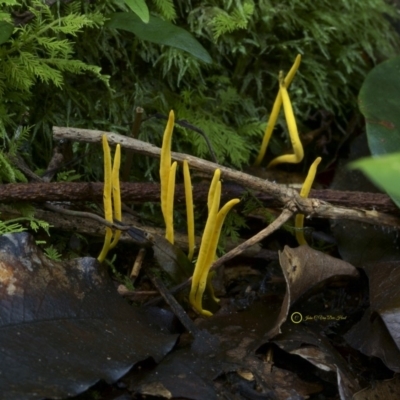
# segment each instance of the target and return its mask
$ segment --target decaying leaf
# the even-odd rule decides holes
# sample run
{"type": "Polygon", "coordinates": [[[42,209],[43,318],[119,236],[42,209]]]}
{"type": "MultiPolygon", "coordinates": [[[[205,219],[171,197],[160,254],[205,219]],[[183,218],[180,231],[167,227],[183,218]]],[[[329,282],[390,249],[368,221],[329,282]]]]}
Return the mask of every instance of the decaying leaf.
{"type": "Polygon", "coordinates": [[[344,261],[337,259],[319,251],[313,249],[306,245],[304,245],[293,249],[286,246],[280,254],[280,262],[287,285],[286,294],[282,304],[281,311],[274,327],[267,335],[269,339],[280,333],[280,327],[286,321],[289,309],[299,298],[312,289],[315,290],[320,287],[324,282],[350,277],[354,278],[358,277],[358,272],[352,265],[344,261]]]}
{"type": "Polygon", "coordinates": [[[45,257],[37,247],[32,236],[26,233],[2,235],[0,239],[0,399],[9,400],[24,399],[63,398],[81,393],[100,379],[112,382],[120,378],[137,362],[151,357],[158,362],[175,345],[176,336],[163,333],[152,325],[146,315],[133,308],[118,295],[111,280],[100,269],[100,265],[94,258],[82,258],[67,262],[54,262],[45,257]]]}
{"type": "Polygon", "coordinates": [[[226,309],[218,312],[211,318],[204,319],[199,322],[199,327],[206,330],[219,339],[220,346],[208,354],[200,355],[194,352],[192,348],[183,348],[173,352],[163,359],[157,367],[147,373],[141,371],[136,374],[134,370],[130,376],[132,381],[131,388],[136,393],[145,394],[154,393],[163,398],[181,398],[199,400],[206,400],[222,398],[240,399],[245,398],[263,398],[281,400],[301,398],[320,391],[322,388],[320,384],[307,382],[298,377],[296,373],[279,368],[254,354],[265,331],[269,330],[276,317],[276,305],[255,302],[247,310],[240,312],[226,309]]]}
{"type": "Polygon", "coordinates": [[[400,375],[396,374],[394,378],[389,380],[380,381],[376,381],[371,387],[363,389],[363,390],[355,394],[353,397],[354,400],[368,400],[372,399],[377,400],[396,400],[400,398],[400,375]]]}
{"type": "Polygon", "coordinates": [[[400,372],[400,262],[383,262],[382,263],[370,265],[366,270],[368,274],[370,283],[370,309],[365,314],[361,321],[352,328],[345,336],[350,345],[367,355],[379,357],[393,371],[400,372]]]}

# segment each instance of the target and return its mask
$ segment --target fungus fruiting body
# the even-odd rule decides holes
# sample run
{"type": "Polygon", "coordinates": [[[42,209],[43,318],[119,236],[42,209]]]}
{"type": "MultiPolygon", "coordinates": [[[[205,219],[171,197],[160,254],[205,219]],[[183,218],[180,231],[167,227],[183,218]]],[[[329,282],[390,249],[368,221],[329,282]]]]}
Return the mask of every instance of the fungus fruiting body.
{"type": "MultiPolygon", "coordinates": [[[[309,194],[316,175],[317,167],[321,161],[321,157],[318,157],[313,163],[310,167],[306,178],[300,192],[300,197],[307,198],[309,194]]],[[[298,240],[299,245],[308,244],[304,237],[303,229],[304,219],[304,214],[297,214],[295,220],[296,236],[297,242],[298,240]]]]}
{"type": "MultiPolygon", "coordinates": [[[[107,140],[107,136],[103,134],[102,140],[104,159],[104,179],[103,200],[105,219],[110,222],[113,222],[113,217],[121,222],[122,218],[121,203],[120,191],[119,174],[121,155],[120,145],[117,145],[114,160],[114,164],[112,167],[110,148],[107,140]]],[[[108,251],[116,245],[119,239],[121,232],[117,230],[112,241],[113,233],[111,228],[107,227],[106,230],[104,244],[98,259],[102,263],[107,255],[108,251]]]]}
{"type": "Polygon", "coordinates": [[[194,220],[194,212],[193,197],[189,165],[186,159],[183,163],[184,181],[185,193],[186,205],[187,219],[188,241],[188,258],[191,262],[194,254],[195,243],[194,220]]]}
{"type": "Polygon", "coordinates": [[[214,172],[214,177],[210,186],[208,198],[208,208],[209,212],[201,242],[199,253],[192,279],[192,284],[189,299],[193,307],[201,314],[207,316],[212,316],[211,312],[203,309],[202,304],[203,295],[207,284],[207,280],[210,268],[216,256],[216,251],[222,227],[226,216],[233,206],[240,202],[239,198],[228,201],[219,211],[221,193],[220,170],[218,169],[214,172]]]}
{"type": "Polygon", "coordinates": [[[174,242],[173,217],[173,204],[175,185],[175,177],[177,165],[176,162],[171,166],[171,149],[172,135],[174,124],[174,113],[171,109],[168,121],[164,132],[160,158],[160,171],[161,193],[161,207],[166,227],[166,238],[172,245],[174,242]]]}
{"type": "Polygon", "coordinates": [[[297,128],[293,111],[287,90],[295,75],[299,67],[301,60],[301,55],[297,55],[294,63],[286,77],[284,78],[280,75],[280,88],[274,103],[263,138],[262,144],[258,155],[254,164],[255,166],[259,166],[264,157],[281,109],[283,103],[285,116],[288,125],[288,129],[294,151],[294,155],[286,155],[278,157],[271,161],[268,167],[271,167],[283,162],[299,163],[302,159],[302,146],[297,132],[297,128]]]}

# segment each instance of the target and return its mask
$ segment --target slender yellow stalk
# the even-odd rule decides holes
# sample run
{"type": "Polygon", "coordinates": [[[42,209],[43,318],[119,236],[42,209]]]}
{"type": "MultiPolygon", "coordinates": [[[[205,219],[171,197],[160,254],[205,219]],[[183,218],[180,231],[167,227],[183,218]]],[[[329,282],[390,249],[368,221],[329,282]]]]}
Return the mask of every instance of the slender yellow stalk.
{"type": "MultiPolygon", "coordinates": [[[[120,169],[121,159],[121,148],[120,144],[117,144],[115,153],[113,165],[111,183],[112,181],[112,191],[113,211],[113,218],[119,221],[122,221],[122,208],[120,186],[119,173],[120,169]]],[[[121,231],[117,230],[114,233],[114,237],[110,245],[109,250],[115,247],[119,240],[121,235],[121,231]]]]}
{"type": "Polygon", "coordinates": [[[293,65],[289,71],[285,78],[285,84],[286,88],[289,88],[290,85],[300,65],[301,61],[301,56],[302,55],[298,54],[293,65]]]}
{"type": "MultiPolygon", "coordinates": [[[[307,176],[300,192],[300,196],[304,198],[308,198],[313,183],[314,181],[318,165],[321,161],[321,157],[318,157],[313,163],[310,167],[307,176]]],[[[300,246],[301,245],[308,244],[304,237],[303,227],[304,223],[304,214],[297,214],[295,220],[296,238],[300,246]]]]}
{"type": "Polygon", "coordinates": [[[295,154],[289,154],[277,157],[270,162],[267,168],[274,166],[281,163],[297,163],[301,162],[304,156],[304,152],[303,147],[298,134],[297,126],[293,110],[289,96],[285,85],[285,81],[282,76],[280,80],[280,93],[281,93],[284,111],[292,146],[295,154]]]}
{"type": "MultiPolygon", "coordinates": [[[[215,170],[214,174],[210,187],[208,195],[208,203],[207,201],[208,209],[209,214],[212,206],[216,188],[217,185],[220,180],[220,177],[221,173],[220,169],[216,169],[218,170],[215,170]]],[[[216,208],[219,208],[219,204],[218,202],[218,207],[216,208]]]]}
{"type": "MultiPolygon", "coordinates": [[[[264,135],[260,151],[255,161],[254,166],[259,166],[264,157],[271,137],[282,105],[282,100],[281,91],[279,90],[274,103],[268,122],[264,135]]],[[[294,63],[284,80],[286,88],[288,88],[294,77],[299,67],[301,60],[301,55],[299,54],[296,58],[294,63]]]]}
{"type": "Polygon", "coordinates": [[[189,166],[187,160],[184,160],[183,164],[184,180],[185,193],[186,205],[187,221],[188,235],[188,260],[192,261],[195,245],[194,217],[194,209],[191,180],[189,166]]]}
{"type": "Polygon", "coordinates": [[[175,187],[175,180],[177,165],[176,160],[172,165],[169,172],[167,200],[164,217],[166,226],[166,233],[165,238],[172,244],[174,244],[174,239],[173,216],[173,211],[175,187]]]}
{"type": "Polygon", "coordinates": [[[216,170],[210,186],[208,197],[208,216],[202,239],[198,257],[193,276],[191,289],[189,297],[190,302],[195,309],[200,313],[207,316],[213,315],[209,311],[203,310],[202,303],[202,299],[207,283],[210,268],[216,256],[216,251],[223,223],[227,214],[235,204],[239,203],[240,199],[234,199],[225,204],[220,211],[218,211],[220,202],[222,187],[220,180],[220,170],[216,170]]]}
{"type": "Polygon", "coordinates": [[[161,193],[161,206],[164,217],[166,219],[165,212],[167,205],[168,190],[170,170],[171,166],[171,147],[172,135],[174,124],[174,113],[172,109],[169,114],[169,118],[164,132],[162,145],[160,159],[160,171],[161,193]]]}
{"type": "Polygon", "coordinates": [[[196,309],[202,314],[208,316],[212,315],[209,311],[203,310],[202,305],[202,299],[207,283],[207,279],[209,272],[211,266],[214,260],[216,255],[216,251],[220,236],[223,224],[227,214],[233,207],[235,205],[241,201],[238,199],[233,199],[226,203],[221,209],[218,213],[217,216],[212,234],[212,237],[208,251],[206,260],[205,261],[201,268],[201,275],[199,281],[195,299],[196,309]]]}
{"type": "MultiPolygon", "coordinates": [[[[107,139],[106,135],[102,135],[102,141],[104,157],[104,181],[103,198],[103,202],[105,214],[105,219],[110,222],[114,221],[113,220],[112,205],[111,186],[112,188],[111,179],[112,172],[111,169],[111,157],[110,150],[107,139]]],[[[112,230],[107,227],[106,230],[104,243],[100,254],[98,257],[98,262],[103,262],[108,252],[110,246],[112,235],[112,230]]]]}
{"type": "MultiPolygon", "coordinates": [[[[217,191],[219,188],[219,198],[218,193],[214,193],[213,197],[213,201],[209,210],[208,216],[202,238],[198,256],[192,279],[191,291],[189,296],[190,302],[196,308],[195,302],[198,285],[202,272],[202,267],[206,261],[208,252],[211,242],[212,238],[212,234],[214,230],[218,211],[220,196],[221,187],[221,183],[218,181],[214,190],[217,191]]],[[[214,173],[214,177],[221,172],[217,169],[214,173]]],[[[212,189],[210,185],[210,187],[209,193],[212,189]]]]}
{"type": "Polygon", "coordinates": [[[202,238],[200,249],[192,280],[192,289],[189,298],[191,303],[198,312],[202,313],[202,298],[205,287],[200,288],[200,283],[204,276],[205,269],[208,269],[206,264],[209,257],[209,253],[213,246],[213,235],[216,228],[216,224],[221,192],[221,182],[218,180],[213,198],[213,202],[211,206],[202,238]]]}

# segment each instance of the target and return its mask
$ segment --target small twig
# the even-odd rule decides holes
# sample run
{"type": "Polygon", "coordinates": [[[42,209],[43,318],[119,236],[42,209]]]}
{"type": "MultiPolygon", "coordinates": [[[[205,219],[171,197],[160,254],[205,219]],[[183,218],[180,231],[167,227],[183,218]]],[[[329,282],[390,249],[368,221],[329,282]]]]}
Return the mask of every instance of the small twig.
{"type": "Polygon", "coordinates": [[[192,333],[195,337],[200,331],[200,330],[189,317],[174,297],[169,291],[162,281],[147,267],[146,273],[149,278],[153,284],[159,291],[161,295],[164,299],[166,303],[170,306],[173,312],[188,332],[192,333]]]}
{"type": "Polygon", "coordinates": [[[223,264],[228,261],[240,254],[241,254],[250,247],[254,245],[264,239],[278,229],[292,217],[294,213],[288,209],[284,209],[280,215],[270,224],[268,226],[246,241],[233,249],[214,262],[210,270],[218,269],[223,264]]]}
{"type": "Polygon", "coordinates": [[[130,275],[130,279],[131,279],[133,283],[139,275],[142,265],[143,260],[146,254],[146,250],[145,248],[141,248],[138,253],[131,271],[130,275]]]}
{"type": "Polygon", "coordinates": [[[153,246],[152,236],[146,232],[138,228],[131,226],[124,225],[120,221],[110,222],[99,216],[99,215],[88,212],[84,212],[72,210],[70,210],[47,203],[46,203],[44,207],[52,211],[71,216],[81,218],[89,218],[94,220],[108,227],[116,230],[125,231],[136,241],[136,243],[142,246],[153,246]]]}

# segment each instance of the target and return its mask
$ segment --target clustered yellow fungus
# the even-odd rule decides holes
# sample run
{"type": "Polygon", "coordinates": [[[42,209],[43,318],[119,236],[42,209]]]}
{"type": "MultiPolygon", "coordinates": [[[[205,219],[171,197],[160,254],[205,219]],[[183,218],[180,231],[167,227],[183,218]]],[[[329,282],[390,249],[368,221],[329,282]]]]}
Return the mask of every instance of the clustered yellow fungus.
{"type": "MultiPolygon", "coordinates": [[[[318,157],[313,163],[310,168],[304,183],[300,192],[300,197],[307,198],[310,192],[312,185],[314,181],[318,165],[321,161],[321,157],[318,157]]],[[[296,236],[297,242],[298,240],[299,245],[308,244],[304,237],[303,229],[304,219],[304,214],[297,214],[295,220],[296,236]]]]}
{"type": "Polygon", "coordinates": [[[192,279],[192,283],[189,298],[191,305],[201,314],[207,316],[212,316],[211,312],[203,309],[202,304],[202,298],[205,289],[210,268],[216,256],[216,251],[221,231],[222,226],[226,216],[233,206],[240,202],[239,198],[228,201],[219,211],[221,192],[220,169],[216,169],[210,188],[208,198],[208,216],[201,242],[200,250],[192,279]]]}
{"type": "MultiPolygon", "coordinates": [[[[122,221],[122,211],[120,191],[119,173],[121,158],[121,149],[119,144],[117,145],[114,160],[113,166],[111,166],[111,154],[106,135],[102,135],[102,141],[104,157],[104,183],[103,200],[105,216],[106,221],[113,222],[113,218],[119,221],[122,221]]],[[[107,227],[106,229],[105,240],[100,254],[98,257],[98,261],[103,262],[107,255],[108,251],[116,245],[121,235],[121,231],[116,231],[113,238],[113,232],[111,228],[107,227]]]]}
{"type": "Polygon", "coordinates": [[[168,121],[164,132],[160,160],[160,171],[161,193],[161,206],[166,228],[166,238],[172,245],[174,242],[173,213],[173,207],[175,187],[175,179],[177,164],[175,161],[171,166],[171,147],[172,135],[174,124],[174,113],[171,109],[168,121]]]}
{"type": "MultiPolygon", "coordinates": [[[[208,316],[213,315],[208,311],[202,309],[202,297],[208,281],[210,268],[216,256],[216,251],[222,227],[226,216],[233,206],[241,201],[238,199],[233,199],[228,202],[219,210],[221,194],[221,185],[220,178],[221,172],[218,168],[214,174],[210,187],[208,195],[208,217],[204,231],[197,261],[192,280],[192,285],[190,295],[190,302],[195,309],[200,313],[208,316]]],[[[171,109],[164,133],[160,159],[161,205],[163,215],[166,226],[166,238],[172,245],[174,241],[173,222],[173,205],[175,185],[175,179],[177,163],[175,161],[171,166],[171,148],[172,134],[174,122],[174,113],[171,109]]],[[[183,162],[184,181],[186,202],[188,234],[189,249],[188,258],[192,260],[195,246],[193,200],[190,174],[188,161],[183,162]]],[[[217,300],[214,295],[211,284],[208,282],[212,299],[217,300]]]]}
{"type": "Polygon", "coordinates": [[[280,156],[274,159],[269,163],[268,168],[281,163],[298,163],[302,161],[304,154],[302,145],[298,134],[296,122],[289,96],[287,90],[294,77],[294,76],[298,69],[301,61],[301,55],[298,55],[292,67],[286,77],[284,78],[281,71],[279,79],[280,83],[280,88],[274,103],[265,132],[260,151],[254,164],[255,166],[259,166],[265,154],[276,123],[283,102],[284,112],[292,145],[293,146],[294,154],[280,156]]]}

